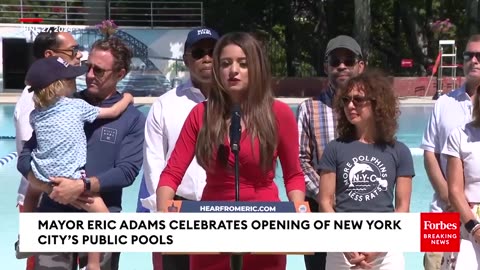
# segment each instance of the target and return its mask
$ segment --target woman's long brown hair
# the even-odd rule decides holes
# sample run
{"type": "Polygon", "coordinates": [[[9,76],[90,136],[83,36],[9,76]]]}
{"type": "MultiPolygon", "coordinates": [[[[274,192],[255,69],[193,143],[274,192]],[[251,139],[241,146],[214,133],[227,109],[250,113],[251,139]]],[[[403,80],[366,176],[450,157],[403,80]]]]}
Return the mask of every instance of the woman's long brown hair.
{"type": "MultiPolygon", "coordinates": [[[[213,155],[221,153],[219,149],[225,142],[229,127],[230,111],[233,105],[225,86],[220,78],[221,70],[220,56],[223,49],[227,46],[233,44],[239,46],[246,55],[248,71],[248,92],[245,99],[241,105],[242,117],[251,140],[258,139],[260,155],[259,159],[262,170],[267,171],[273,167],[273,156],[278,142],[276,120],[272,108],[274,97],[271,86],[271,76],[269,63],[266,54],[257,40],[251,34],[240,32],[225,34],[216,44],[213,55],[213,85],[209,92],[203,119],[203,123],[198,136],[195,151],[198,163],[205,169],[210,168],[213,155]]],[[[246,151],[252,151],[256,153],[255,149],[242,149],[246,151]]]]}

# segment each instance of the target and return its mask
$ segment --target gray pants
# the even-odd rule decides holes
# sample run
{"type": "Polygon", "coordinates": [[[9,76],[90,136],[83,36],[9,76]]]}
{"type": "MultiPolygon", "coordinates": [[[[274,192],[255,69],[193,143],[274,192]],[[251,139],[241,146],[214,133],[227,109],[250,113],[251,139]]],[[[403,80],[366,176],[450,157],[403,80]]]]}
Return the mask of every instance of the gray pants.
{"type": "MultiPolygon", "coordinates": [[[[35,265],[33,270],[77,270],[78,267],[82,268],[86,266],[87,262],[87,253],[52,253],[50,254],[41,254],[35,256],[35,265]]],[[[118,270],[119,261],[120,253],[102,253],[100,265],[102,270],[118,270]]]]}

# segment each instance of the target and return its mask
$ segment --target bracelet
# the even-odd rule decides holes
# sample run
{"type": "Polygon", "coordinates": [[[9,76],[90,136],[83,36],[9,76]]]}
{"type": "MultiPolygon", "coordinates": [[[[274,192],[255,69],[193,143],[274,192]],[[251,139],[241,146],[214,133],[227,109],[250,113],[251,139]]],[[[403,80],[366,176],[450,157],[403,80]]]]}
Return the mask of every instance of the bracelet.
{"type": "Polygon", "coordinates": [[[480,224],[480,221],[479,223],[476,219],[472,219],[470,220],[464,224],[464,226],[468,233],[471,233],[473,229],[476,225],[480,224]]]}
{"type": "Polygon", "coordinates": [[[476,224],[472,230],[471,231],[471,235],[474,235],[476,231],[478,231],[480,228],[480,224],[476,224]]]}

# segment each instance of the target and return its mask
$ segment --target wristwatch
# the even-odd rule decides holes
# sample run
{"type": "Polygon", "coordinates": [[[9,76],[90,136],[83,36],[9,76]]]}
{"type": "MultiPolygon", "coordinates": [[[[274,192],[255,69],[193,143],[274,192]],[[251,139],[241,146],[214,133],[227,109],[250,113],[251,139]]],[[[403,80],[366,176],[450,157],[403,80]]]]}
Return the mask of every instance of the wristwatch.
{"type": "Polygon", "coordinates": [[[469,232],[467,233],[471,233],[471,232],[476,225],[479,224],[480,224],[476,219],[472,219],[470,220],[464,224],[465,229],[469,232]]]}
{"type": "Polygon", "coordinates": [[[84,186],[85,191],[90,191],[91,189],[91,182],[89,178],[83,178],[84,186]]]}

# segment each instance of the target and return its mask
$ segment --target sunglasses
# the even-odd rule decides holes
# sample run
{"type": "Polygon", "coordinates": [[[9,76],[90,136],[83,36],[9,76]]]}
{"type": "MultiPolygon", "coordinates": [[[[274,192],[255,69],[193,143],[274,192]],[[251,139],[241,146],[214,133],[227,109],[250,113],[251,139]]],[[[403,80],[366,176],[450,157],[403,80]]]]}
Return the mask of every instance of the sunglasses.
{"type": "Polygon", "coordinates": [[[92,70],[95,77],[98,78],[102,78],[105,74],[105,72],[110,71],[112,71],[112,69],[103,69],[97,66],[87,62],[84,62],[83,65],[84,65],[88,68],[87,73],[91,70],[92,70]]]}
{"type": "Polygon", "coordinates": [[[476,61],[480,61],[480,52],[474,52],[467,51],[463,52],[463,57],[464,61],[471,61],[473,58],[474,57],[478,60],[476,61]]]}
{"type": "Polygon", "coordinates": [[[346,106],[352,102],[355,107],[360,107],[364,106],[367,102],[372,100],[374,99],[364,96],[355,95],[353,96],[345,96],[341,98],[342,106],[346,106]]]}
{"type": "Polygon", "coordinates": [[[76,46],[75,46],[70,49],[57,49],[53,50],[52,48],[52,51],[59,53],[65,53],[70,56],[73,57],[75,57],[78,53],[80,50],[80,46],[78,45],[76,46]],[[65,52],[70,52],[70,54],[69,54],[65,52]]]}
{"type": "Polygon", "coordinates": [[[214,56],[213,55],[213,47],[212,49],[194,48],[189,54],[196,60],[198,60],[202,58],[207,55],[210,57],[214,56]]]}
{"type": "Polygon", "coordinates": [[[342,62],[345,66],[349,67],[353,67],[357,62],[359,60],[355,57],[337,58],[339,57],[329,57],[328,59],[328,63],[330,66],[335,68],[340,66],[342,62]]]}

